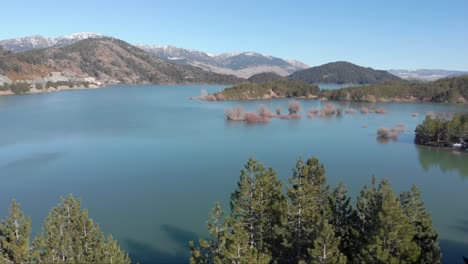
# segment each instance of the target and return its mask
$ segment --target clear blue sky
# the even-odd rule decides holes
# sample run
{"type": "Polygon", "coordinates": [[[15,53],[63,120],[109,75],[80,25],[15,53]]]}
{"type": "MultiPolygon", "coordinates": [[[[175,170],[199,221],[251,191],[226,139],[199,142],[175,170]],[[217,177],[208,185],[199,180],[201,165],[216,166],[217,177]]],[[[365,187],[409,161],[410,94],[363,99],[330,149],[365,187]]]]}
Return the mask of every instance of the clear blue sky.
{"type": "Polygon", "coordinates": [[[123,1],[116,0],[110,1],[84,0],[77,1],[49,0],[31,1],[2,1],[0,8],[0,39],[12,38],[37,34],[48,36],[57,36],[80,32],[96,32],[116,37],[132,43],[172,45],[215,53],[234,51],[255,51],[284,58],[296,59],[313,66],[333,61],[343,60],[380,69],[401,68],[407,69],[422,68],[437,68],[459,70],[468,70],[468,0],[424,1],[414,0],[324,1],[305,0],[301,1],[275,1],[239,0],[233,1],[211,0],[183,1],[176,0],[158,1],[141,0],[123,1]]]}

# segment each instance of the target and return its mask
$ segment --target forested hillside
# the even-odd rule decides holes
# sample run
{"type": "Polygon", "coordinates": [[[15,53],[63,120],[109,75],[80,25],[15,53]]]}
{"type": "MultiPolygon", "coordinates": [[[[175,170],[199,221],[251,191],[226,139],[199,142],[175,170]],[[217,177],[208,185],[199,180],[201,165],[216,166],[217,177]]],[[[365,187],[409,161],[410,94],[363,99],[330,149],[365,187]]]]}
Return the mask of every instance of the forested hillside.
{"type": "Polygon", "coordinates": [[[344,61],[338,61],[310,68],[292,73],[289,77],[290,80],[297,80],[315,84],[325,83],[342,84],[371,84],[382,83],[388,81],[402,80],[402,79],[386,71],[363,67],[344,61]]]}

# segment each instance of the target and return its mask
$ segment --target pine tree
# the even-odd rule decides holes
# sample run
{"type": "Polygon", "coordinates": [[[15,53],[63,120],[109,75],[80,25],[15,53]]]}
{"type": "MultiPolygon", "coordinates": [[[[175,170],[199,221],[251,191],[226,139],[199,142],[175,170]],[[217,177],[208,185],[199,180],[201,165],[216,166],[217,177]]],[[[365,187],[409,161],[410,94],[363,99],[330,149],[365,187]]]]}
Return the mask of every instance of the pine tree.
{"type": "Polygon", "coordinates": [[[364,186],[359,195],[356,202],[356,217],[357,215],[355,226],[357,229],[358,238],[354,242],[354,246],[358,249],[353,256],[348,259],[353,263],[359,263],[358,258],[359,257],[357,253],[363,250],[370,242],[370,234],[377,224],[376,222],[378,213],[381,207],[381,200],[378,194],[376,186],[376,177],[373,175],[370,187],[364,186]]]}
{"type": "Polygon", "coordinates": [[[29,246],[31,225],[30,218],[25,218],[24,213],[21,211],[20,206],[15,200],[13,200],[9,209],[10,215],[0,223],[0,261],[3,261],[7,263],[27,263],[30,259],[30,255],[29,246]]]}
{"type": "Polygon", "coordinates": [[[320,231],[315,239],[313,244],[313,248],[308,250],[311,257],[311,263],[322,264],[346,264],[346,257],[340,252],[339,248],[340,242],[340,238],[335,236],[335,232],[330,224],[325,219],[320,226],[320,231]]]}
{"type": "Polygon", "coordinates": [[[330,210],[328,200],[328,186],[326,186],[325,170],[322,164],[320,164],[316,158],[310,158],[305,164],[302,160],[298,160],[292,178],[289,179],[290,186],[287,190],[287,195],[290,201],[287,211],[288,216],[285,224],[286,232],[289,236],[284,243],[290,250],[289,256],[286,261],[295,263],[302,260],[308,262],[310,258],[307,249],[312,247],[312,244],[319,232],[318,226],[321,221],[329,216],[330,210]]]}
{"type": "Polygon", "coordinates": [[[62,199],[61,203],[57,207],[53,208],[44,223],[43,230],[34,241],[34,246],[35,252],[34,257],[37,262],[46,263],[54,263],[58,262],[69,263],[102,263],[105,259],[109,260],[111,259],[117,263],[129,263],[127,255],[111,244],[106,244],[105,237],[96,224],[88,216],[87,210],[81,210],[80,200],[75,200],[71,194],[66,199],[62,199]],[[121,252],[113,256],[109,253],[121,252]]]}
{"type": "Polygon", "coordinates": [[[373,226],[369,230],[369,239],[367,244],[362,248],[360,256],[362,261],[366,263],[417,263],[420,252],[418,247],[413,240],[414,230],[408,219],[404,214],[398,199],[387,181],[382,181],[379,186],[376,195],[380,201],[380,206],[377,210],[377,216],[373,226]]]}
{"type": "Polygon", "coordinates": [[[262,163],[260,163],[251,156],[241,173],[237,188],[231,196],[231,209],[233,218],[243,226],[249,237],[249,248],[254,248],[264,253],[272,251],[279,246],[280,242],[276,235],[275,228],[281,224],[285,205],[285,198],[282,192],[282,183],[277,178],[275,171],[271,168],[267,170],[262,163]]]}
{"type": "Polygon", "coordinates": [[[131,261],[127,253],[121,249],[116,240],[114,240],[112,236],[109,236],[106,243],[104,245],[101,259],[102,263],[115,264],[129,264],[132,262],[131,261]]]}
{"type": "Polygon", "coordinates": [[[341,239],[341,242],[339,246],[340,251],[344,254],[349,258],[356,252],[357,246],[355,242],[358,238],[358,232],[355,226],[357,222],[357,216],[354,210],[351,205],[351,199],[348,195],[348,192],[345,186],[341,181],[338,185],[330,195],[329,199],[331,211],[330,223],[335,230],[335,235],[341,239]]]}
{"type": "Polygon", "coordinates": [[[195,264],[208,263],[222,263],[224,258],[224,253],[226,245],[226,241],[228,233],[228,229],[227,224],[224,219],[225,215],[224,211],[223,211],[219,202],[217,202],[214,208],[210,212],[210,220],[208,223],[208,229],[212,239],[208,240],[200,239],[198,248],[194,245],[193,240],[190,244],[191,250],[191,255],[190,262],[195,264]]]}
{"type": "Polygon", "coordinates": [[[228,220],[231,231],[228,237],[225,250],[223,254],[223,261],[218,263],[246,264],[256,263],[257,264],[266,264],[270,263],[271,258],[268,253],[260,252],[254,247],[251,247],[250,239],[251,239],[243,224],[233,218],[231,218],[228,220]]]}
{"type": "Polygon", "coordinates": [[[432,226],[432,220],[430,214],[427,212],[421,199],[421,194],[417,187],[413,185],[410,191],[400,194],[401,206],[405,215],[409,218],[410,222],[415,230],[415,235],[413,239],[420,248],[421,250],[421,254],[417,262],[420,263],[430,263],[432,264],[441,263],[441,259],[442,255],[438,241],[438,236],[432,226]]]}

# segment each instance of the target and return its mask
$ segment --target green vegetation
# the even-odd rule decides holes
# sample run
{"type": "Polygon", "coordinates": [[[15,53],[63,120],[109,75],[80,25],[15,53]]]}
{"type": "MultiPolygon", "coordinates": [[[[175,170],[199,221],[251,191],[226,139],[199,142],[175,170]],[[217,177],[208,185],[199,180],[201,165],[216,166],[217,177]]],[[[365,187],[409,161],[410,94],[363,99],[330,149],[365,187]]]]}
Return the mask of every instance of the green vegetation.
{"type": "MultiPolygon", "coordinates": [[[[52,82],[48,81],[48,82],[44,84],[40,83],[35,83],[35,87],[40,90],[44,89],[53,88],[57,89],[57,88],[65,86],[70,88],[77,87],[83,87],[88,88],[90,84],[89,82],[83,81],[64,81],[52,82]]],[[[25,82],[16,82],[14,83],[8,84],[6,83],[2,85],[0,85],[0,91],[11,91],[16,94],[20,94],[29,92],[31,88],[31,85],[25,82]]]]}
{"type": "Polygon", "coordinates": [[[441,263],[441,254],[437,234],[432,226],[431,216],[424,207],[419,190],[414,186],[399,196],[395,194],[388,181],[382,180],[378,185],[374,176],[371,185],[363,187],[353,207],[345,186],[341,183],[333,190],[327,183],[324,166],[315,158],[311,158],[306,161],[298,161],[284,193],[283,185],[272,168],[265,168],[263,164],[251,157],[241,172],[237,187],[231,196],[231,213],[227,216],[218,202],[211,212],[208,227],[211,238],[201,239],[198,244],[191,242],[191,263],[441,263]]]}
{"type": "Polygon", "coordinates": [[[252,76],[248,78],[248,81],[252,83],[256,83],[258,84],[268,82],[284,81],[288,79],[275,73],[271,72],[267,72],[265,73],[260,73],[252,76]]]}
{"type": "Polygon", "coordinates": [[[120,248],[115,240],[110,236],[106,239],[99,227],[89,218],[86,210],[81,209],[80,200],[75,200],[70,194],[67,198],[63,198],[60,204],[51,210],[44,223],[42,231],[36,237],[31,244],[30,239],[31,223],[30,219],[25,217],[17,202],[13,201],[10,208],[10,215],[5,218],[0,224],[0,263],[114,263],[125,264],[131,262],[127,254],[120,248]]]}
{"type": "Polygon", "coordinates": [[[233,87],[227,88],[215,95],[222,95],[224,99],[231,100],[258,99],[281,97],[298,97],[317,96],[327,98],[331,100],[346,101],[371,102],[382,101],[382,102],[393,101],[422,101],[439,102],[462,103],[468,102],[468,75],[443,79],[427,83],[396,81],[375,85],[368,85],[331,90],[320,90],[317,86],[298,81],[286,81],[282,80],[269,82],[257,83],[244,83],[233,87]],[[271,91],[275,92],[272,95],[271,91]]]}
{"type": "Polygon", "coordinates": [[[405,99],[436,102],[454,102],[464,103],[468,98],[468,75],[443,79],[428,83],[408,82],[393,82],[377,85],[363,86],[339,89],[337,90],[322,90],[321,95],[329,99],[334,100],[367,101],[369,96],[387,99],[405,99]]]}
{"type": "Polygon", "coordinates": [[[468,113],[463,114],[458,114],[454,115],[452,119],[447,119],[443,117],[435,117],[428,115],[422,124],[418,125],[415,131],[416,132],[415,141],[416,144],[426,145],[441,146],[452,146],[453,143],[464,143],[465,149],[468,142],[468,113]]]}
{"type": "Polygon", "coordinates": [[[245,83],[229,88],[225,89],[217,94],[223,94],[225,99],[230,100],[260,99],[264,98],[285,97],[301,97],[314,96],[318,95],[320,90],[317,86],[298,81],[278,81],[274,82],[270,82],[258,84],[252,83],[245,83]]]}
{"type": "Polygon", "coordinates": [[[385,71],[362,67],[348,62],[340,61],[336,62],[330,63],[315,67],[313,67],[300,71],[294,73],[289,76],[289,80],[296,80],[316,84],[323,83],[346,84],[369,84],[382,83],[388,81],[402,80],[400,78],[385,71]]]}
{"type": "Polygon", "coordinates": [[[25,82],[16,82],[10,84],[6,83],[2,85],[0,85],[0,91],[11,91],[16,94],[26,93],[26,92],[30,91],[31,85],[25,82]]]}
{"type": "Polygon", "coordinates": [[[62,81],[52,82],[48,81],[45,85],[43,85],[46,89],[49,88],[54,88],[56,89],[60,87],[66,86],[70,88],[77,87],[83,87],[88,88],[90,84],[89,82],[83,81],[62,81]]]}

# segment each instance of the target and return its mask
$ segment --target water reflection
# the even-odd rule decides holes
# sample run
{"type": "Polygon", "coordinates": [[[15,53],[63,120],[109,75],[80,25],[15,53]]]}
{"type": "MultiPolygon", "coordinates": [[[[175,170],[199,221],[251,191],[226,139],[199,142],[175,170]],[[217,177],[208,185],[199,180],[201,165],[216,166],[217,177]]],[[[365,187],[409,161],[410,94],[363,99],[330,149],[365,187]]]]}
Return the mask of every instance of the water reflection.
{"type": "Polygon", "coordinates": [[[11,170],[19,169],[32,168],[44,165],[48,163],[56,160],[62,157],[65,153],[59,152],[54,152],[52,153],[39,153],[35,154],[22,158],[9,162],[1,166],[0,165],[0,169],[11,170]]]}
{"type": "Polygon", "coordinates": [[[420,164],[424,170],[428,171],[432,167],[437,167],[443,172],[455,171],[459,173],[462,177],[468,177],[468,153],[465,153],[448,149],[443,149],[421,146],[417,146],[418,155],[420,164]]]}

